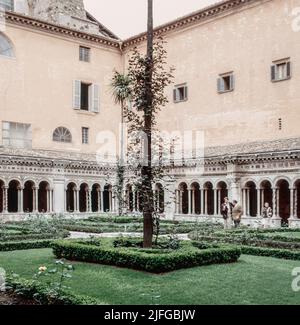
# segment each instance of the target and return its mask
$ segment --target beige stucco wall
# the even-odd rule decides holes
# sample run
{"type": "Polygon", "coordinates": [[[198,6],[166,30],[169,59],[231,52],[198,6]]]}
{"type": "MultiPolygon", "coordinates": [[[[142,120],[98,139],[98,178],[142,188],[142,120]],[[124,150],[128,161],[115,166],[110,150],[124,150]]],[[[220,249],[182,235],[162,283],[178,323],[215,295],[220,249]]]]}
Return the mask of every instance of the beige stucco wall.
{"type": "Polygon", "coordinates": [[[12,59],[0,57],[0,121],[10,121],[32,124],[33,149],[66,150],[72,150],[84,152],[95,152],[100,147],[96,143],[96,136],[99,131],[108,130],[117,132],[120,119],[120,108],[113,103],[110,82],[114,68],[122,71],[122,62],[120,52],[116,49],[101,46],[91,43],[78,43],[74,39],[62,38],[49,34],[41,33],[8,25],[5,32],[15,46],[16,58],[12,59]],[[78,80],[100,84],[100,114],[73,110],[73,80],[78,80]],[[67,127],[71,131],[73,138],[72,145],[52,142],[52,132],[59,126],[67,127]],[[79,62],[79,44],[91,47],[91,63],[79,62]],[[81,145],[81,127],[90,127],[90,145],[81,145]]]}
{"type": "MultiPolygon", "coordinates": [[[[300,100],[300,31],[296,32],[292,31],[292,10],[300,4],[300,0],[274,0],[270,1],[259,1],[261,5],[249,6],[246,10],[236,11],[231,14],[179,31],[171,32],[163,38],[167,41],[168,63],[176,68],[174,84],[188,83],[189,97],[187,102],[174,104],[172,96],[173,85],[167,91],[170,102],[160,115],[160,128],[170,131],[175,130],[205,130],[205,145],[221,145],[299,136],[300,100]],[[271,83],[270,68],[273,61],[291,57],[292,69],[292,79],[287,81],[271,83]],[[223,94],[217,94],[217,80],[218,74],[234,71],[236,82],[235,92],[223,94]],[[279,132],[278,123],[280,117],[283,122],[283,130],[279,132]]],[[[141,50],[145,48],[142,44],[141,50]]],[[[129,49],[126,54],[127,58],[129,49]]]]}
{"type": "MultiPolygon", "coordinates": [[[[168,131],[201,130],[205,131],[205,142],[206,146],[230,144],[299,136],[300,100],[300,31],[296,32],[292,30],[292,10],[300,4],[300,0],[267,0],[258,2],[263,5],[255,5],[183,30],[172,31],[166,36],[169,65],[176,67],[174,84],[187,83],[189,88],[189,100],[175,105],[172,98],[173,85],[168,88],[167,92],[170,102],[159,116],[160,128],[168,131]],[[273,61],[291,57],[292,69],[292,76],[291,80],[275,83],[270,82],[270,67],[273,61]],[[234,70],[236,85],[234,92],[223,94],[217,94],[217,75],[234,70]],[[282,118],[283,130],[278,130],[278,118],[282,118]]],[[[87,45],[92,48],[92,63],[81,63],[78,58],[78,45],[82,44],[71,38],[63,38],[15,26],[7,25],[5,33],[15,45],[16,59],[0,58],[0,120],[27,123],[32,124],[33,138],[33,148],[94,152],[100,148],[96,143],[96,136],[99,131],[112,131],[117,134],[120,120],[120,108],[113,103],[110,82],[114,68],[121,72],[128,61],[129,49],[122,56],[118,50],[89,43],[87,45]],[[72,82],[76,79],[100,84],[100,114],[78,112],[72,109],[72,82]],[[72,145],[53,143],[52,132],[57,126],[65,126],[71,130],[73,137],[72,145]],[[90,145],[81,145],[81,127],[90,127],[90,145]]],[[[140,44],[141,51],[145,49],[145,44],[140,44]]]]}

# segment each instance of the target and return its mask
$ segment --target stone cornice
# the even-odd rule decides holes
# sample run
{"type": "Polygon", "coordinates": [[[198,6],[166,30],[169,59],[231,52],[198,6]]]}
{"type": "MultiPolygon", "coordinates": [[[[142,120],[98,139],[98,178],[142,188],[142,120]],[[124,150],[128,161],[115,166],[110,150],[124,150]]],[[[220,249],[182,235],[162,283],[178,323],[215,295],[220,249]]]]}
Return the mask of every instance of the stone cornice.
{"type": "Polygon", "coordinates": [[[79,40],[83,40],[92,42],[106,46],[118,49],[122,48],[121,47],[121,42],[113,39],[91,34],[86,33],[58,25],[52,24],[48,22],[27,16],[11,12],[5,11],[5,19],[7,23],[9,23],[30,28],[41,31],[59,35],[61,36],[75,38],[79,40]]]}
{"type": "MultiPolygon", "coordinates": [[[[191,26],[198,23],[214,18],[221,14],[236,10],[248,4],[257,2],[262,0],[226,0],[197,11],[168,23],[155,28],[154,33],[156,37],[158,37],[170,32],[191,26]]],[[[123,48],[134,46],[142,42],[146,41],[147,37],[147,33],[142,33],[128,39],[123,42],[123,48]]]]}

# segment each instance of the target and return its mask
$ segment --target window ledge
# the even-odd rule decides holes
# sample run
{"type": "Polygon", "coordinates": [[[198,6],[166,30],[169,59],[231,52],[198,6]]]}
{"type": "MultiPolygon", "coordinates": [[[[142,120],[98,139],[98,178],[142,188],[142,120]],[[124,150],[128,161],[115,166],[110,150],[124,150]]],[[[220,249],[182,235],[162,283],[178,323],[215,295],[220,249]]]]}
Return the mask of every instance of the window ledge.
{"type": "Polygon", "coordinates": [[[88,111],[80,110],[76,110],[77,113],[82,115],[93,116],[97,115],[99,113],[88,111]]]}
{"type": "Polygon", "coordinates": [[[232,90],[220,91],[218,91],[218,94],[224,94],[234,92],[234,89],[230,89],[232,90]]]}
{"type": "Polygon", "coordinates": [[[176,104],[183,103],[188,101],[188,99],[183,99],[185,100],[172,101],[176,104]]]}
{"type": "Polygon", "coordinates": [[[289,80],[292,78],[290,77],[285,78],[272,80],[271,79],[272,83],[276,83],[289,80]]]}

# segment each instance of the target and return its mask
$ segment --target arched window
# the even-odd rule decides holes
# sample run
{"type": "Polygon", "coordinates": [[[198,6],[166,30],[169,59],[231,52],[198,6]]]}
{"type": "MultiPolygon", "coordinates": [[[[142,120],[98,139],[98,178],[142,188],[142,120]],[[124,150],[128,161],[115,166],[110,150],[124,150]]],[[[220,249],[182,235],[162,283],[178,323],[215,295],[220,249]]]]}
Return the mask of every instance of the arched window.
{"type": "Polygon", "coordinates": [[[72,137],[71,133],[67,128],[63,127],[58,127],[53,133],[53,141],[67,143],[71,143],[72,141],[72,137]]]}
{"type": "Polygon", "coordinates": [[[13,57],[14,57],[14,52],[13,47],[11,43],[8,39],[8,38],[4,36],[4,35],[0,33],[0,56],[13,57]]]}

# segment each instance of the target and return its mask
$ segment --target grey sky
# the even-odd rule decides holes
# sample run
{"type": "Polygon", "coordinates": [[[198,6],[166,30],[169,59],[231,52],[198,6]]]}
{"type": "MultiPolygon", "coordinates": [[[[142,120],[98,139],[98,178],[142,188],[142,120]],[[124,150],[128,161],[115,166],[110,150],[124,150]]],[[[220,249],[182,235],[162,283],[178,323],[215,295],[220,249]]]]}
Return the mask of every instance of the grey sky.
{"type": "MultiPolygon", "coordinates": [[[[87,10],[93,15],[102,23],[120,37],[124,39],[137,34],[146,30],[146,16],[147,0],[84,0],[87,10]]],[[[204,7],[220,1],[221,0],[154,0],[154,7],[155,15],[154,13],[155,25],[159,25],[204,7]]]]}

